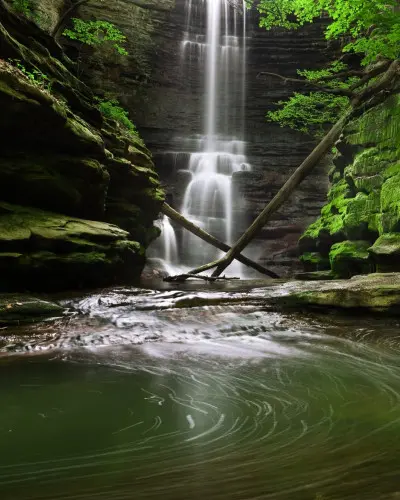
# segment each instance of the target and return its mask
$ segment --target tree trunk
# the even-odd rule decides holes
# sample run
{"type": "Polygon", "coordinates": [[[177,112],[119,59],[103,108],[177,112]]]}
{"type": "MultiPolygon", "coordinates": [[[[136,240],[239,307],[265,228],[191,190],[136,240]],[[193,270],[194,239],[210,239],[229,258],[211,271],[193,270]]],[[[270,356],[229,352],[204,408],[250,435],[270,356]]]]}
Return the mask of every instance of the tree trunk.
{"type": "Polygon", "coordinates": [[[353,116],[355,112],[360,109],[369,109],[368,100],[379,97],[378,93],[382,93],[382,102],[386,96],[390,95],[390,88],[396,80],[400,71],[400,60],[395,60],[390,65],[385,74],[375,83],[369,86],[358,94],[353,98],[349,109],[330,130],[306,159],[296,170],[284,185],[246,231],[226,254],[226,255],[217,261],[205,265],[189,272],[196,273],[208,270],[217,267],[211,276],[219,276],[248,244],[264,226],[270,218],[290,196],[297,187],[319,162],[332,147],[339,137],[344,127],[353,116]]]}
{"type": "Polygon", "coordinates": [[[216,269],[211,276],[219,276],[233,260],[236,254],[241,252],[265,225],[271,217],[282,205],[304,179],[320,161],[333,146],[338,139],[349,117],[350,113],[349,111],[336,123],[324,138],[300,166],[296,170],[284,185],[273,198],[231,249],[227,253],[216,265],[216,269]]]}
{"type": "MultiPolygon", "coordinates": [[[[191,222],[176,211],[166,203],[164,203],[161,210],[163,214],[164,214],[192,233],[213,246],[223,251],[229,251],[230,247],[226,244],[220,241],[191,222]]],[[[244,256],[238,254],[235,258],[240,262],[254,269],[259,272],[272,278],[280,278],[276,274],[244,256]]],[[[194,272],[188,274],[197,274],[202,271],[194,272]]]]}

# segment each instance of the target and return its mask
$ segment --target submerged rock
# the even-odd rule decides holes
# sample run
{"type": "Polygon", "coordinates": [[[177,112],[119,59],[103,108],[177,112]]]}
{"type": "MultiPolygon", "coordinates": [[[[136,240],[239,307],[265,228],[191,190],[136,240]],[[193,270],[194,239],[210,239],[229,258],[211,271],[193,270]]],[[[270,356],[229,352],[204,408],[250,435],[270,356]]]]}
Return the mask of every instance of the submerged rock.
{"type": "Polygon", "coordinates": [[[0,325],[10,325],[22,323],[30,323],[42,320],[49,317],[61,316],[64,312],[64,308],[54,303],[26,295],[18,294],[0,294],[0,325]]]}

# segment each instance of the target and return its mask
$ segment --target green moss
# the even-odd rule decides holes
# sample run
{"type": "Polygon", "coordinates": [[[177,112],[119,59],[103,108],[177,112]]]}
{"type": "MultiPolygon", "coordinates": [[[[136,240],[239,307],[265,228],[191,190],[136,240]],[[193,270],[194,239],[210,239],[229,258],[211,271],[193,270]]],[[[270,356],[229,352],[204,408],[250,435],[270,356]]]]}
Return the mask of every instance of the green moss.
{"type": "Polygon", "coordinates": [[[348,238],[349,239],[356,240],[367,236],[370,232],[372,237],[377,236],[378,232],[378,217],[380,210],[380,197],[378,193],[374,192],[367,195],[360,192],[357,196],[349,201],[344,219],[345,232],[348,238]]]}
{"type": "Polygon", "coordinates": [[[373,246],[369,248],[370,255],[375,263],[378,272],[400,271],[400,233],[388,233],[379,237],[375,242],[373,246]]]}
{"type": "Polygon", "coordinates": [[[42,320],[49,317],[60,316],[63,314],[64,310],[62,307],[56,304],[33,297],[20,294],[0,294],[0,325],[7,325],[25,323],[30,323],[42,320]]]}
{"type": "Polygon", "coordinates": [[[381,208],[382,212],[390,211],[398,214],[400,203],[400,173],[387,179],[382,186],[381,193],[381,208]]]}
{"type": "Polygon", "coordinates": [[[384,180],[385,180],[393,176],[400,174],[400,162],[396,162],[398,163],[392,164],[383,171],[382,175],[384,180]]]}
{"type": "Polygon", "coordinates": [[[66,129],[72,132],[76,137],[82,141],[90,144],[91,143],[101,148],[104,148],[104,144],[102,138],[96,133],[89,128],[87,124],[80,120],[75,117],[68,117],[66,123],[66,129]]]}
{"type": "Polygon", "coordinates": [[[353,179],[354,184],[359,192],[363,192],[367,194],[371,193],[375,191],[379,191],[384,179],[380,174],[364,177],[358,177],[353,179]]]}
{"type": "Polygon", "coordinates": [[[0,93],[3,93],[8,95],[13,99],[17,101],[23,101],[29,104],[37,105],[41,104],[37,101],[28,97],[24,94],[13,88],[9,85],[3,80],[2,80],[0,76],[0,93]]]}
{"type": "Polygon", "coordinates": [[[329,259],[323,256],[318,252],[307,252],[300,256],[300,260],[303,264],[305,271],[321,271],[330,269],[330,264],[329,259]]]}
{"type": "Polygon", "coordinates": [[[388,233],[379,237],[375,242],[373,246],[369,249],[373,254],[380,255],[400,255],[400,233],[388,233]]]}
{"type": "Polygon", "coordinates": [[[381,173],[384,168],[397,159],[397,152],[391,148],[388,149],[379,147],[372,147],[364,150],[355,156],[353,163],[346,167],[345,173],[354,177],[365,176],[372,176],[381,173]]]}
{"type": "Polygon", "coordinates": [[[370,246],[369,241],[343,241],[332,246],[329,256],[332,271],[337,276],[341,278],[348,278],[355,275],[362,274],[367,274],[373,271],[373,267],[368,250],[370,246]]]}

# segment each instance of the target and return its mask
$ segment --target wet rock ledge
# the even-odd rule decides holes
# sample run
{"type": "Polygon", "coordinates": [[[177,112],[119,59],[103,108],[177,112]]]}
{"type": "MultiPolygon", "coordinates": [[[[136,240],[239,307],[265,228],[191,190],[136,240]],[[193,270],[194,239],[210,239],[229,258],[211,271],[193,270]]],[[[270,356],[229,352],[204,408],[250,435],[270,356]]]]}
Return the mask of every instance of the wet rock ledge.
{"type": "Polygon", "coordinates": [[[393,315],[400,316],[400,273],[374,273],[372,274],[355,276],[348,280],[318,281],[299,281],[291,282],[281,285],[268,292],[268,302],[284,309],[335,309],[353,313],[357,310],[364,310],[374,313],[387,313],[393,315]]]}

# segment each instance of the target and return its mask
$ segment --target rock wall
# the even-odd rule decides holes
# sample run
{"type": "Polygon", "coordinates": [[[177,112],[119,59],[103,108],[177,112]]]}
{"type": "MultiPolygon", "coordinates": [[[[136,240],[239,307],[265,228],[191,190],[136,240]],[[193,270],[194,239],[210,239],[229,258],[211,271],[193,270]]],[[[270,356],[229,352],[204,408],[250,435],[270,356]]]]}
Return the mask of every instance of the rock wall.
{"type": "MultiPolygon", "coordinates": [[[[180,209],[185,181],[177,171],[187,159],[185,137],[201,133],[203,128],[202,101],[204,75],[194,67],[189,73],[182,71],[180,45],[187,22],[184,7],[184,0],[168,3],[172,10],[168,13],[145,11],[134,6],[127,0],[117,0],[106,5],[98,0],[94,0],[80,9],[80,15],[110,20],[123,30],[129,40],[128,49],[130,56],[123,61],[106,60],[102,54],[90,54],[85,60],[85,72],[91,85],[101,92],[113,92],[130,111],[153,156],[157,169],[175,208],[180,209]],[[183,152],[178,156],[172,153],[183,152]]],[[[258,76],[261,71],[275,72],[287,76],[296,76],[297,68],[315,68],[327,61],[329,54],[322,32],[323,21],[296,32],[266,31],[258,27],[257,13],[251,12],[249,16],[247,85],[248,97],[245,120],[246,128],[247,153],[252,166],[252,172],[240,172],[235,179],[236,195],[237,237],[244,230],[311,150],[316,141],[299,133],[265,122],[265,112],[274,108],[274,103],[289,96],[296,88],[277,79],[265,80],[258,76]]],[[[260,236],[246,252],[281,274],[293,273],[298,267],[297,242],[302,232],[317,216],[326,198],[327,182],[326,168],[322,165],[302,185],[268,225],[260,236]]]]}
{"type": "Polygon", "coordinates": [[[14,13],[5,2],[0,2],[0,133],[2,144],[0,162],[0,290],[43,290],[105,285],[138,279],[143,266],[145,249],[158,233],[153,224],[164,198],[149,152],[140,138],[112,120],[105,119],[96,107],[92,91],[75,76],[76,65],[66,58],[51,38],[35,24],[14,13]]]}
{"type": "Polygon", "coordinates": [[[318,270],[331,269],[336,276],[346,278],[356,274],[364,274],[376,271],[381,272],[400,271],[400,138],[400,98],[394,95],[383,104],[369,111],[349,124],[337,146],[337,152],[329,173],[331,184],[327,204],[322,208],[320,218],[308,227],[300,241],[300,248],[303,253],[302,258],[307,270],[318,270]]]}

